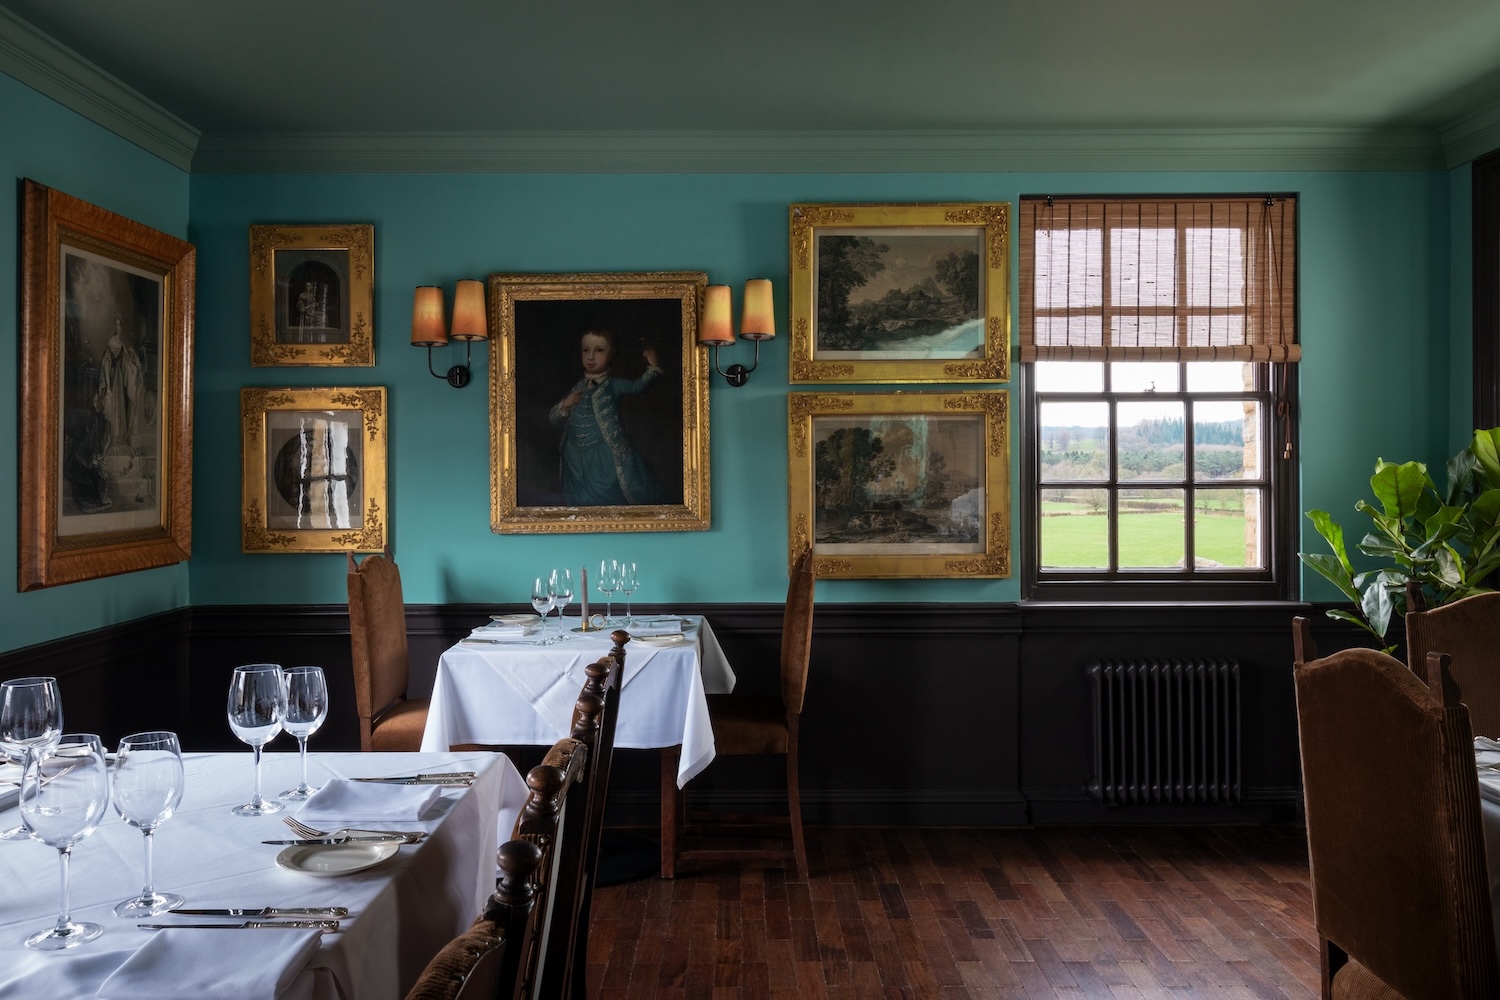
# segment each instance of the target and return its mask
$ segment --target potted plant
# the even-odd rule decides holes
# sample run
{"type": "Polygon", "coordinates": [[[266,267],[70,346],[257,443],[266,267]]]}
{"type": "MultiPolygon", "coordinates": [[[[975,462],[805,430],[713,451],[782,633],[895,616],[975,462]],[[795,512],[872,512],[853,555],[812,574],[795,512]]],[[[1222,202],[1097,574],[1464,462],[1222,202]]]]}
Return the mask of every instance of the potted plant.
{"type": "MultiPolygon", "coordinates": [[[[1306,513],[1332,550],[1332,554],[1298,553],[1301,561],[1333,583],[1356,607],[1356,611],[1330,610],[1327,616],[1348,621],[1368,630],[1385,644],[1390,621],[1405,615],[1407,582],[1419,585],[1428,606],[1438,606],[1493,589],[1484,582],[1500,565],[1500,428],[1476,431],[1470,444],[1447,462],[1447,490],[1441,493],[1423,463],[1413,461],[1397,464],[1378,459],[1370,483],[1379,508],[1362,499],[1355,509],[1371,517],[1372,527],[1355,548],[1380,562],[1375,568],[1356,573],[1346,550],[1343,529],[1327,511],[1314,509],[1306,513]]],[[[1384,646],[1387,652],[1395,650],[1395,642],[1384,646]]]]}

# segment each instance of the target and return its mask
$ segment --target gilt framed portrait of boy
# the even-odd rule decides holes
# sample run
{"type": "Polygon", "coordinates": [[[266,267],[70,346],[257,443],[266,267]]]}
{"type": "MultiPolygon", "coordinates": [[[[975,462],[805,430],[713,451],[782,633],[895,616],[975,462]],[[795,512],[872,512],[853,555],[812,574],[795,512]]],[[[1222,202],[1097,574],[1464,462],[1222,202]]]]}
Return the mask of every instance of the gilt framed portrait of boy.
{"type": "Polygon", "coordinates": [[[708,391],[705,350],[697,345],[698,312],[707,277],[703,271],[534,275],[496,274],[489,277],[490,310],[498,333],[490,368],[491,526],[496,533],[558,533],[707,530],[710,520],[708,391]]]}

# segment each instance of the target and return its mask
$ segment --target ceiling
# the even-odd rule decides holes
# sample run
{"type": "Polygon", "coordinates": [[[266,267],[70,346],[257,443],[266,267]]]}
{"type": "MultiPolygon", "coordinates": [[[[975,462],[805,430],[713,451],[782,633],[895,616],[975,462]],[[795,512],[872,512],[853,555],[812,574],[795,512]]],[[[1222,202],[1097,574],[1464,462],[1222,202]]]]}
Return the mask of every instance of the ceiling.
{"type": "Polygon", "coordinates": [[[1436,134],[1476,114],[1500,110],[1500,1],[1481,0],[1360,0],[1359,4],[1308,0],[1050,0],[1043,2],[944,0],[763,0],[753,5],[665,0],[505,3],[483,0],[261,0],[240,4],[229,0],[0,0],[8,11],[205,135],[652,132],[696,133],[1194,129],[1428,130],[1436,134]]]}

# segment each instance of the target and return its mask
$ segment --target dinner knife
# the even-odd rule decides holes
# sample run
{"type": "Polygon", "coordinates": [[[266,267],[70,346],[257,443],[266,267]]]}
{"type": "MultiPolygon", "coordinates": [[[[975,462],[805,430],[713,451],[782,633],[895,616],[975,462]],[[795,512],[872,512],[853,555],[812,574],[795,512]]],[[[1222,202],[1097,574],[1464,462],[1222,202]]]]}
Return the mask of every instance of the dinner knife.
{"type": "Polygon", "coordinates": [[[139,929],[150,930],[190,928],[201,929],[239,929],[254,928],[277,929],[316,929],[337,932],[341,924],[336,920],[249,920],[238,923],[206,923],[138,924],[139,929]]]}
{"type": "Polygon", "coordinates": [[[349,779],[354,781],[361,782],[407,785],[435,784],[440,785],[470,785],[475,780],[473,775],[462,776],[458,775],[418,775],[401,777],[370,777],[349,779]]]}
{"type": "MultiPolygon", "coordinates": [[[[389,836],[372,836],[368,837],[332,837],[274,840],[263,840],[261,844],[281,846],[347,845],[375,843],[400,845],[406,843],[405,838],[389,836]]],[[[187,912],[179,909],[171,912],[187,912]]]]}
{"type": "Polygon", "coordinates": [[[348,907],[267,907],[256,908],[178,908],[169,912],[184,915],[256,918],[291,917],[316,918],[341,918],[349,916],[348,907]]]}

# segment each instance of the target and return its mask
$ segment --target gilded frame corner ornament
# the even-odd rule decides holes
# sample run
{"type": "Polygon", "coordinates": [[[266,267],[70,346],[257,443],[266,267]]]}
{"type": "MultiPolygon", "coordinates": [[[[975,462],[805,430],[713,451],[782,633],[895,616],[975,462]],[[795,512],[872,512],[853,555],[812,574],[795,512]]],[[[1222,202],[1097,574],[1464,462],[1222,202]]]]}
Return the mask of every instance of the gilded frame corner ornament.
{"type": "Polygon", "coordinates": [[[853,579],[932,578],[1003,578],[1011,575],[1009,424],[1009,393],[1001,388],[960,392],[793,392],[788,394],[789,564],[811,544],[816,577],[853,579]]]}
{"type": "Polygon", "coordinates": [[[250,330],[251,364],[255,367],[286,366],[367,367],[375,365],[373,319],[374,224],[345,224],[337,225],[250,225],[250,330]]]}
{"type": "Polygon", "coordinates": [[[875,204],[790,204],[789,209],[790,324],[789,382],[794,383],[936,383],[1007,382],[1010,378],[1010,327],[1009,280],[1010,204],[994,203],[875,204]],[[946,274],[938,266],[912,265],[886,269],[880,236],[908,239],[915,250],[930,240],[930,251],[973,255],[946,274]],[[819,236],[867,237],[866,264],[852,263],[853,252],[837,261],[819,260],[819,236]],[[864,316],[851,313],[850,295],[883,270],[890,279],[887,300],[869,299],[854,305],[864,316]],[[838,306],[818,303],[819,289],[843,295],[838,306]],[[951,324],[936,334],[921,331],[934,322],[951,324]],[[904,305],[889,301],[890,294],[901,292],[904,305]],[[902,346],[895,346],[901,330],[908,334],[902,346]],[[820,330],[820,315],[834,327],[820,330]]]}
{"type": "Polygon", "coordinates": [[[489,372],[491,529],[495,533],[563,533],[708,530],[710,523],[709,389],[706,350],[697,344],[698,315],[707,278],[705,271],[553,274],[491,274],[488,281],[490,322],[497,335],[489,372]],[[587,342],[606,345],[609,358],[603,373],[581,371],[580,352],[594,330],[608,331],[587,342]]]}
{"type": "Polygon", "coordinates": [[[25,591],[174,564],[191,555],[192,369],[196,259],[194,245],[25,178],[22,191],[20,310],[20,403],[18,529],[18,590],[25,591]]]}
{"type": "Polygon", "coordinates": [[[388,478],[388,392],[382,385],[334,388],[241,388],[242,456],[242,552],[378,552],[385,548],[389,535],[388,478]],[[283,444],[278,456],[302,452],[312,455],[313,468],[292,468],[271,454],[278,440],[283,444]],[[338,492],[326,489],[329,484],[347,484],[341,505],[338,492]],[[307,499],[308,510],[293,506],[293,493],[307,499]],[[341,454],[323,446],[344,443],[341,454]],[[314,445],[292,447],[294,440],[314,445]]]}

